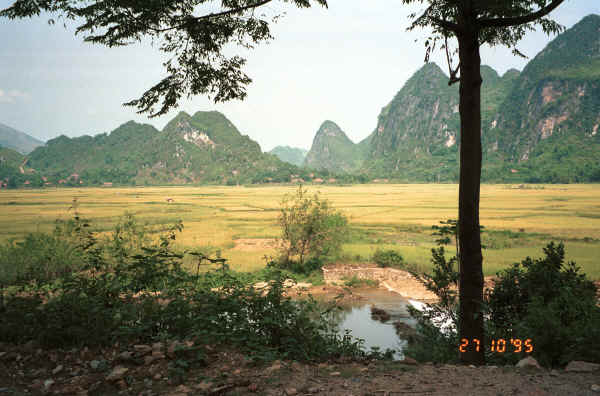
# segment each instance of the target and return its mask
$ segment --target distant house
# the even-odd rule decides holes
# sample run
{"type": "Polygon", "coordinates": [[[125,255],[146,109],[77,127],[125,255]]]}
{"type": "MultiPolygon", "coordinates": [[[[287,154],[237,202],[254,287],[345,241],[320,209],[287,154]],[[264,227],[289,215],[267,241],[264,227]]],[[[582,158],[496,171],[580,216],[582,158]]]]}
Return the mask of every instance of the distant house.
{"type": "Polygon", "coordinates": [[[337,180],[334,178],[330,178],[329,180],[328,178],[328,183],[335,183],[337,180]]]}
{"type": "Polygon", "coordinates": [[[44,182],[47,182],[48,181],[47,177],[43,176],[41,177],[44,182]]]}
{"type": "Polygon", "coordinates": [[[312,180],[314,184],[315,183],[323,183],[324,180],[320,178],[316,178],[312,180]]]}
{"type": "Polygon", "coordinates": [[[292,178],[291,181],[293,183],[304,183],[304,180],[301,178],[292,178]]]}
{"type": "Polygon", "coordinates": [[[66,184],[67,182],[67,180],[63,179],[61,179],[57,182],[60,184],[66,184]]]}
{"type": "Polygon", "coordinates": [[[511,169],[511,173],[514,173],[512,174],[517,173],[519,172],[519,171],[515,169],[511,169]]]}
{"type": "Polygon", "coordinates": [[[79,174],[75,173],[74,173],[70,175],[69,178],[70,179],[78,180],[80,178],[79,174]]]}
{"type": "Polygon", "coordinates": [[[24,185],[29,185],[32,183],[28,180],[27,179],[24,183],[24,185]]]}
{"type": "Polygon", "coordinates": [[[105,187],[112,187],[113,185],[113,183],[111,182],[104,182],[103,185],[105,187]]]}
{"type": "MultiPolygon", "coordinates": [[[[44,185],[46,186],[50,186],[54,183],[49,182],[45,182],[44,185]]],[[[27,182],[26,182],[27,184],[29,183],[27,182]]]]}

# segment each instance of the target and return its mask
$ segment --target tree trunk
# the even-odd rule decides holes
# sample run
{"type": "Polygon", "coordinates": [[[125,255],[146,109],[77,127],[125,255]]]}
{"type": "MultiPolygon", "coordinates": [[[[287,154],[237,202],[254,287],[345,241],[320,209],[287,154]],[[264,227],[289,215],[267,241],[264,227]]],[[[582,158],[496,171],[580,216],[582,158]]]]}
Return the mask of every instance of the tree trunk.
{"type": "Polygon", "coordinates": [[[470,31],[466,31],[458,35],[460,64],[460,116],[461,120],[460,139],[459,221],[458,225],[460,278],[459,289],[459,338],[468,340],[469,344],[466,352],[460,354],[461,363],[480,365],[485,364],[484,349],[485,344],[482,313],[483,289],[482,255],[481,248],[479,216],[480,183],[482,159],[481,136],[481,103],[480,92],[482,81],[480,71],[480,59],[477,29],[470,31]]]}

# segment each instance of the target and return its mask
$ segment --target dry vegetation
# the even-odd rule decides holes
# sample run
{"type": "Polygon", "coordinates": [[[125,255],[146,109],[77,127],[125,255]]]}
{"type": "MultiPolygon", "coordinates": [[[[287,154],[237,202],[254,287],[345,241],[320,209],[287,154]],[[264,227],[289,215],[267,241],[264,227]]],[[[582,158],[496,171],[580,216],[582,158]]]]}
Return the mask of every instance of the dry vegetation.
{"type": "MultiPolygon", "coordinates": [[[[73,214],[68,210],[74,197],[83,216],[90,219],[95,229],[108,230],[126,211],[132,213],[142,221],[159,226],[182,218],[185,228],[177,242],[180,248],[199,247],[221,251],[223,256],[230,259],[231,267],[238,270],[254,270],[264,266],[263,255],[275,255],[275,250],[263,241],[280,236],[276,222],[282,195],[295,192],[295,186],[267,186],[263,187],[184,187],[51,189],[37,190],[13,190],[0,192],[0,240],[22,237],[26,232],[51,230],[57,218],[69,218],[73,214]],[[261,243],[253,245],[247,239],[262,239],[261,243]],[[235,243],[243,238],[245,243],[235,243]]],[[[600,229],[600,185],[557,185],[533,186],[483,185],[481,192],[481,222],[488,231],[484,236],[485,252],[484,272],[490,276],[501,268],[528,256],[540,256],[542,247],[551,240],[565,241],[567,259],[576,261],[592,279],[600,279],[600,243],[598,236],[600,229]]],[[[398,249],[407,262],[425,269],[429,264],[430,250],[435,244],[429,228],[440,220],[456,218],[458,185],[358,185],[353,186],[309,186],[309,190],[318,190],[338,208],[348,215],[353,231],[349,241],[344,247],[345,259],[349,261],[367,261],[378,247],[398,249]]]]}

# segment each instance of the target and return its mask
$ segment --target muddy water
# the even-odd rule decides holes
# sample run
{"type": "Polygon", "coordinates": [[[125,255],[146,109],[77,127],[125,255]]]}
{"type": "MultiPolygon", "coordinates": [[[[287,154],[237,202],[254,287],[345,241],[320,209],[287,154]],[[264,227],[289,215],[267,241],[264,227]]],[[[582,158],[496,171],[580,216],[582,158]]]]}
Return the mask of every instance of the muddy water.
{"type": "Polygon", "coordinates": [[[388,348],[396,351],[394,357],[400,360],[404,357],[402,350],[407,342],[399,338],[393,325],[394,322],[400,321],[414,328],[417,323],[410,316],[407,309],[408,300],[396,293],[377,289],[371,290],[363,290],[356,293],[365,298],[358,301],[354,301],[349,305],[345,306],[344,311],[340,316],[339,328],[342,335],[346,329],[351,330],[353,336],[364,340],[364,346],[366,351],[373,347],[378,347],[383,351],[388,348]],[[382,309],[391,315],[390,319],[383,323],[371,318],[371,307],[373,306],[382,309]]]}

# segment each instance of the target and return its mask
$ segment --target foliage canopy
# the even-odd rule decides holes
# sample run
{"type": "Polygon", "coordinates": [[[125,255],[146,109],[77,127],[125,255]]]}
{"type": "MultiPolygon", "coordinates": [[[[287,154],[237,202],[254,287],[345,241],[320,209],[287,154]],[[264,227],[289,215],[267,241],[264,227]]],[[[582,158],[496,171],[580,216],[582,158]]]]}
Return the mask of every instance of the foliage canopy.
{"type": "MultiPolygon", "coordinates": [[[[252,80],[241,70],[247,61],[239,55],[227,56],[224,51],[229,44],[249,49],[272,38],[269,23],[277,21],[280,14],[256,11],[274,0],[184,0],[110,1],[94,0],[90,1],[70,0],[17,0],[9,7],[0,12],[0,16],[12,19],[29,17],[43,13],[52,13],[65,20],[75,20],[80,23],[75,32],[84,36],[84,41],[112,47],[124,46],[149,39],[162,52],[168,55],[168,60],[163,63],[167,75],[139,98],[125,104],[137,107],[140,113],[147,112],[154,116],[160,116],[175,107],[183,95],[209,95],[216,103],[235,99],[243,99],[246,95],[245,88],[252,80]]],[[[281,0],[304,9],[316,3],[327,7],[326,0],[281,0]]],[[[54,19],[50,19],[48,23],[54,23],[54,19]]]]}

